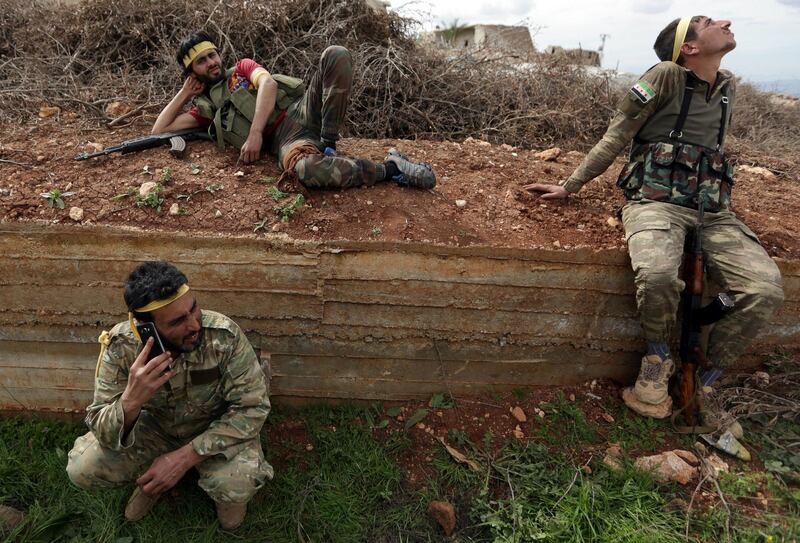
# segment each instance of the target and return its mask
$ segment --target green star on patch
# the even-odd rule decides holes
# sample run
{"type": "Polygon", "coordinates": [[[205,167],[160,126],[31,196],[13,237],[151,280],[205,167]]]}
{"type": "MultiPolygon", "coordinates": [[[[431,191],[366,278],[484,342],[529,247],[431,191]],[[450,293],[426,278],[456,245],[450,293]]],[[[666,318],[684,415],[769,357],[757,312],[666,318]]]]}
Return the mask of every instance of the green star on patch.
{"type": "Polygon", "coordinates": [[[646,104],[650,101],[656,96],[656,92],[648,82],[644,80],[639,80],[630,90],[634,97],[644,104],[646,104]]]}

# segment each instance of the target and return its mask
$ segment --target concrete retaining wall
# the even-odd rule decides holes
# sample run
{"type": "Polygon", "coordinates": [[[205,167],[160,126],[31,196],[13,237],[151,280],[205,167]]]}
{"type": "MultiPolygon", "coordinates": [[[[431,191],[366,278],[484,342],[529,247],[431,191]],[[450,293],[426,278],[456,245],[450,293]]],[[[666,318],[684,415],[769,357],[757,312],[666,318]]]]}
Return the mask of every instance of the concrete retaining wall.
{"type": "MultiPolygon", "coordinates": [[[[276,239],[228,238],[107,228],[0,223],[0,409],[81,411],[91,400],[98,334],[125,317],[121,283],[135,264],[144,260],[167,259],[186,272],[202,306],[234,317],[272,369],[272,397],[371,399],[423,398],[438,390],[462,394],[488,389],[503,390],[531,384],[570,384],[597,377],[633,378],[642,344],[633,301],[632,275],[624,251],[564,251],[451,247],[377,242],[301,242],[276,239]]],[[[787,303],[754,349],[800,345],[800,262],[779,262],[785,276],[787,303]]]]}

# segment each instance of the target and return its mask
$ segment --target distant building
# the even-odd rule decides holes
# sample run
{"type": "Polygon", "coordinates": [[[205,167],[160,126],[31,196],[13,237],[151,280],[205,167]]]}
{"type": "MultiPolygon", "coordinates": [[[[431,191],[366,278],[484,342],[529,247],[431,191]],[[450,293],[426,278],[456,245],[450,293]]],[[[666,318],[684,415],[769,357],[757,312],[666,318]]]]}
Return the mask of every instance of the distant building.
{"type": "Polygon", "coordinates": [[[521,54],[535,53],[534,45],[528,27],[522,26],[490,25],[477,24],[469,26],[459,27],[451,29],[438,29],[433,31],[429,37],[439,47],[460,49],[482,47],[490,47],[509,51],[521,54]]]}
{"type": "Polygon", "coordinates": [[[375,11],[379,13],[386,13],[390,5],[390,0],[365,0],[365,3],[375,11]]]}
{"type": "Polygon", "coordinates": [[[592,66],[599,67],[601,63],[600,55],[598,51],[590,50],[586,50],[581,48],[573,49],[568,49],[558,46],[549,46],[545,49],[544,54],[565,57],[573,64],[587,66],[592,66]]]}

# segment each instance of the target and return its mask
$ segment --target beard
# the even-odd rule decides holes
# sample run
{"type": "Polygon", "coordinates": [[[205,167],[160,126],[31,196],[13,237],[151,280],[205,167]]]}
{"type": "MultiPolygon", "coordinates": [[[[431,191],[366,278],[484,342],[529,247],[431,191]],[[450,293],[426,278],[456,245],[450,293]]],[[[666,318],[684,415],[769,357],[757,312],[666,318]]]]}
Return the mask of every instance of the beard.
{"type": "Polygon", "coordinates": [[[212,86],[221,81],[225,79],[225,72],[220,67],[220,72],[218,76],[214,77],[209,76],[205,75],[194,75],[198,80],[203,83],[208,87],[212,86]]]}
{"type": "Polygon", "coordinates": [[[179,345],[172,342],[162,337],[162,341],[166,349],[174,353],[188,353],[193,351],[199,347],[202,341],[204,330],[201,328],[198,332],[196,340],[192,344],[188,344],[184,341],[179,345]]]}

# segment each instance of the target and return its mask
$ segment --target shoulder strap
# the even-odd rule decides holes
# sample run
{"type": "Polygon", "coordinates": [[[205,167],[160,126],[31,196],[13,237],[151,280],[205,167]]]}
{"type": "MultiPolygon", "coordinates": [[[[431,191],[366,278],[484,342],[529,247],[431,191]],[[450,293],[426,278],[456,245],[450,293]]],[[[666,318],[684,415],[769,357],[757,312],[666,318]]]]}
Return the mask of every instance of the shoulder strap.
{"type": "Polygon", "coordinates": [[[718,138],[717,150],[721,151],[723,147],[728,121],[728,113],[729,99],[727,94],[728,90],[728,83],[726,83],[721,89],[721,115],[720,128],[718,138]]]}
{"type": "Polygon", "coordinates": [[[687,72],[683,97],[680,112],[673,130],[669,134],[670,139],[680,139],[682,136],[682,130],[689,112],[689,110],[695,89],[695,81],[691,74],[687,72]]]}

